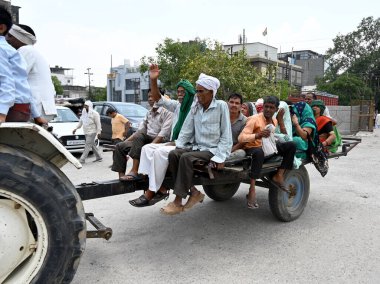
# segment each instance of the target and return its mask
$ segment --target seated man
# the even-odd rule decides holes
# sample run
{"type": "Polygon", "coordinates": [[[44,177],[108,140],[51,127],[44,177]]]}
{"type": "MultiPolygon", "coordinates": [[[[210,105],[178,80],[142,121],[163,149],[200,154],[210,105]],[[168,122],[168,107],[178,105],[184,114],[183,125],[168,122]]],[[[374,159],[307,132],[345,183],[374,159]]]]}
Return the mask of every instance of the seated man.
{"type": "MultiPolygon", "coordinates": [[[[256,200],[255,181],[259,178],[264,160],[264,152],[262,148],[262,138],[270,137],[271,131],[265,127],[271,124],[275,126],[277,125],[277,120],[273,117],[279,106],[279,101],[277,97],[273,96],[269,96],[264,99],[263,112],[250,117],[247,122],[245,127],[239,137],[239,142],[246,143],[244,147],[246,150],[247,154],[252,156],[250,172],[251,183],[247,197],[247,207],[250,209],[257,209],[259,206],[256,200]]],[[[276,143],[278,154],[283,156],[283,160],[276,174],[274,175],[272,180],[277,184],[279,188],[285,191],[288,191],[284,183],[284,173],[286,169],[292,169],[294,156],[296,150],[295,143],[291,142],[276,143]]]]}
{"type": "Polygon", "coordinates": [[[152,143],[160,143],[168,141],[168,139],[172,122],[172,113],[161,107],[156,106],[149,89],[148,98],[148,102],[152,108],[147,114],[137,131],[125,141],[117,144],[113,156],[113,161],[112,170],[119,173],[119,179],[122,181],[134,180],[138,178],[138,171],[141,149],[145,144],[152,143]],[[125,175],[127,161],[126,157],[127,153],[133,160],[132,168],[129,173],[125,175]]]}
{"type": "Polygon", "coordinates": [[[216,92],[221,84],[217,78],[203,74],[202,73],[196,83],[196,90],[197,96],[183,125],[176,143],[176,149],[169,153],[169,169],[174,181],[174,188],[175,200],[160,210],[162,213],[170,215],[177,214],[187,209],[191,208],[196,204],[203,201],[204,195],[193,186],[193,163],[199,160],[213,163],[218,170],[223,168],[225,159],[229,156],[232,145],[231,125],[227,105],[224,101],[215,99],[216,92]],[[182,199],[187,197],[190,188],[190,194],[191,194],[185,206],[182,205],[182,199]]]}
{"type": "Polygon", "coordinates": [[[229,96],[227,105],[228,104],[230,119],[233,144],[231,150],[231,154],[225,161],[232,162],[238,160],[240,160],[246,156],[246,152],[242,149],[245,144],[238,141],[238,137],[244,128],[247,120],[247,117],[244,116],[241,111],[242,110],[243,98],[240,94],[234,93],[229,96]]]}
{"type": "MultiPolygon", "coordinates": [[[[149,176],[149,188],[138,198],[129,201],[132,206],[139,207],[150,206],[160,201],[168,196],[168,189],[162,186],[162,183],[165,177],[165,174],[169,164],[168,159],[169,152],[175,149],[175,142],[160,144],[147,144],[142,148],[138,172],[149,176]]],[[[177,139],[183,124],[190,110],[195,94],[195,90],[192,84],[186,80],[181,80],[177,85],[177,92],[178,100],[174,100],[167,98],[160,94],[157,82],[160,71],[157,65],[153,64],[150,67],[150,71],[151,91],[153,98],[157,101],[156,104],[165,108],[173,113],[173,120],[171,134],[171,141],[175,141],[177,139]]]]}

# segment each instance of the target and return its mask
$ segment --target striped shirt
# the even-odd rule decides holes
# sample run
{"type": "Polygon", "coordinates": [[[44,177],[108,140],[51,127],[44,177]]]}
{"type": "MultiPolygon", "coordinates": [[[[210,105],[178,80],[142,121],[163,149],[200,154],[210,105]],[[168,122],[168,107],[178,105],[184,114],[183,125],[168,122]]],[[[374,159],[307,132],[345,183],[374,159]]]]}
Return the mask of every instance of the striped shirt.
{"type": "Polygon", "coordinates": [[[190,111],[183,125],[176,143],[176,148],[186,148],[189,144],[193,151],[210,151],[214,156],[210,159],[217,163],[222,163],[230,154],[232,144],[232,139],[231,126],[228,107],[225,101],[213,99],[207,110],[204,110],[203,107],[198,107],[190,111]]]}

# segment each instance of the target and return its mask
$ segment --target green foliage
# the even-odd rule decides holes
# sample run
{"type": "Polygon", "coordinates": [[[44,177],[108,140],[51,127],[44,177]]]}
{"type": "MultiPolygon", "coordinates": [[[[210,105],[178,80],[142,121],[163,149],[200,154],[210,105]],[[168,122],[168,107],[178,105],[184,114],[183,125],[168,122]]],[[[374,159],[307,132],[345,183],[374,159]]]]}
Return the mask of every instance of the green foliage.
{"type": "Polygon", "coordinates": [[[56,94],[59,95],[63,95],[63,88],[61,84],[61,83],[56,76],[51,76],[52,81],[55,89],[56,94]]]}
{"type": "Polygon", "coordinates": [[[106,87],[102,88],[103,87],[92,87],[91,90],[91,96],[90,100],[93,101],[106,101],[107,99],[107,94],[106,87]]]}
{"type": "Polygon", "coordinates": [[[368,17],[362,19],[356,30],[346,35],[338,35],[333,41],[334,47],[326,51],[326,61],[329,65],[325,75],[322,79],[318,80],[317,89],[327,91],[340,96],[339,103],[345,105],[349,104],[349,97],[368,97],[373,93],[373,89],[379,93],[378,85],[380,78],[380,18],[376,19],[372,17],[368,17]]]}
{"type": "Polygon", "coordinates": [[[318,83],[318,90],[325,91],[329,93],[334,94],[339,96],[339,105],[350,105],[352,99],[369,99],[369,96],[372,95],[372,91],[361,78],[357,77],[356,75],[345,73],[345,74],[338,76],[337,79],[331,82],[322,82],[322,81],[318,83]]]}
{"type": "Polygon", "coordinates": [[[362,20],[356,30],[346,35],[338,35],[333,41],[334,47],[327,50],[326,55],[326,59],[329,65],[327,72],[334,79],[342,73],[347,72],[355,74],[364,80],[370,80],[374,73],[380,75],[380,24],[380,18],[375,20],[373,17],[367,17],[362,20]]]}
{"type": "Polygon", "coordinates": [[[144,72],[148,70],[150,63],[157,63],[160,67],[161,71],[160,76],[160,80],[165,88],[173,90],[180,79],[181,79],[180,74],[181,69],[185,66],[186,62],[198,54],[204,52],[208,44],[206,40],[195,39],[194,41],[186,42],[175,41],[167,37],[162,44],[161,42],[156,48],[157,58],[155,61],[153,57],[143,57],[141,61],[140,72],[144,72]]]}
{"type": "MultiPolygon", "coordinates": [[[[280,91],[280,86],[276,85],[274,80],[267,78],[274,78],[276,67],[271,65],[266,74],[262,74],[254,67],[248,59],[244,51],[239,52],[231,56],[224,51],[223,47],[220,43],[207,41],[198,39],[189,43],[176,42],[170,39],[165,39],[164,43],[158,45],[156,49],[158,55],[156,62],[159,66],[161,71],[160,76],[160,80],[165,88],[173,91],[177,82],[183,78],[195,83],[201,72],[218,78],[221,82],[221,86],[218,91],[218,97],[225,100],[229,94],[233,92],[242,94],[245,99],[251,101],[267,95],[279,95],[280,91]]],[[[152,58],[143,57],[142,61],[143,63],[140,67],[140,72],[145,72],[148,68],[149,64],[156,61],[152,58]]]]}
{"type": "Polygon", "coordinates": [[[285,80],[282,80],[277,82],[277,88],[280,90],[278,91],[280,95],[280,100],[285,100],[290,96],[288,95],[296,93],[300,92],[293,86],[290,86],[290,85],[289,81],[285,80]]]}

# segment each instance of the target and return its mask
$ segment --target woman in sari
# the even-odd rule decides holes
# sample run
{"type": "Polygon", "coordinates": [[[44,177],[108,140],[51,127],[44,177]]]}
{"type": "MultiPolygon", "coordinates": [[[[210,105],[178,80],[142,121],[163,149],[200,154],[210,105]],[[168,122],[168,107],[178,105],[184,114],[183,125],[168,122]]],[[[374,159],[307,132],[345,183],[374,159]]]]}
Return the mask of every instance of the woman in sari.
{"type": "Polygon", "coordinates": [[[296,156],[297,158],[306,159],[307,157],[306,152],[308,148],[308,134],[312,140],[314,145],[316,145],[318,141],[317,128],[316,122],[311,107],[307,103],[303,102],[298,102],[291,106],[292,121],[293,127],[293,140],[296,144],[296,150],[297,148],[296,156]]]}
{"type": "Polygon", "coordinates": [[[335,153],[340,144],[340,139],[337,139],[334,128],[333,122],[329,117],[322,115],[326,107],[325,106],[323,100],[314,100],[311,104],[314,114],[316,121],[319,138],[320,141],[325,148],[329,152],[335,153]]]}

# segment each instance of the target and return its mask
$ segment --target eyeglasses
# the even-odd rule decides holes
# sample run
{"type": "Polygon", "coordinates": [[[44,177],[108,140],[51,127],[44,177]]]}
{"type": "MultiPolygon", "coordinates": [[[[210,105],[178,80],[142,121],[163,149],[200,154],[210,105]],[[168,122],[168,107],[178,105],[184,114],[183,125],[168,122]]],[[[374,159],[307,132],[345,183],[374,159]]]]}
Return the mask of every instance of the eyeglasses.
{"type": "Polygon", "coordinates": [[[180,94],[185,95],[186,94],[185,90],[179,90],[178,89],[177,94],[180,94]]]}
{"type": "Polygon", "coordinates": [[[209,90],[196,90],[196,93],[200,95],[205,94],[211,91],[209,90]]]}

